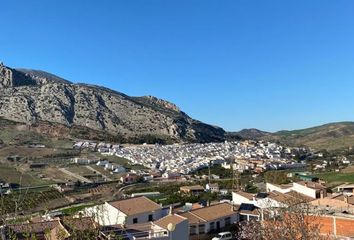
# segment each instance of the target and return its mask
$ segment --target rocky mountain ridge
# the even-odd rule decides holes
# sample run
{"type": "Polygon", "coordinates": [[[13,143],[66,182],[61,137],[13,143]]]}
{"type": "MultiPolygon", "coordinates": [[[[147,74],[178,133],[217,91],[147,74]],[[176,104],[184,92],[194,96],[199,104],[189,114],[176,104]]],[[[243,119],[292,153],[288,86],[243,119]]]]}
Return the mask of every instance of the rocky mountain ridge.
{"type": "Polygon", "coordinates": [[[37,125],[43,122],[62,125],[68,128],[79,127],[95,131],[105,132],[109,135],[116,136],[118,135],[125,139],[152,136],[164,139],[168,139],[174,142],[189,141],[201,142],[220,141],[224,139],[225,131],[221,128],[209,125],[193,119],[183,112],[175,104],[151,96],[141,97],[133,97],[102,87],[83,84],[75,84],[52,74],[37,70],[19,69],[13,69],[0,64],[0,118],[31,125],[37,125]]]}

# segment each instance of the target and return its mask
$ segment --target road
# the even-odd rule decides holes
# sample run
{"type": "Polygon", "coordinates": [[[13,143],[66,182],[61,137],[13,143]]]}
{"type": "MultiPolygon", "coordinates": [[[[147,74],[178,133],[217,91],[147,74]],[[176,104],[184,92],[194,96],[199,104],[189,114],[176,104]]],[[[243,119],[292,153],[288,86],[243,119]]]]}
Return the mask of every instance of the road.
{"type": "Polygon", "coordinates": [[[88,183],[92,183],[94,182],[84,177],[69,171],[67,169],[63,168],[59,168],[60,171],[66,174],[79,180],[82,182],[88,183]]]}
{"type": "Polygon", "coordinates": [[[98,171],[90,166],[86,166],[87,169],[89,170],[97,173],[97,172],[103,176],[103,178],[107,179],[105,180],[108,181],[114,181],[106,175],[102,174],[102,172],[98,171]]]}

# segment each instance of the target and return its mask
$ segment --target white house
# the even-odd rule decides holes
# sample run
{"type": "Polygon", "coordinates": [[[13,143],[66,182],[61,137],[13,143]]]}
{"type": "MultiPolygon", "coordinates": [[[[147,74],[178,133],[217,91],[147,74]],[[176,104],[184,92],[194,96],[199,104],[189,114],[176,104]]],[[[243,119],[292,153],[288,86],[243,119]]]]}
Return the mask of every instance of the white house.
{"type": "Polygon", "coordinates": [[[115,169],[116,165],[111,163],[106,163],[108,164],[105,164],[104,168],[107,170],[111,170],[111,171],[115,169]]]}
{"type": "Polygon", "coordinates": [[[302,194],[308,197],[316,199],[319,198],[324,197],[328,194],[327,193],[326,187],[318,183],[314,182],[305,181],[301,181],[299,182],[295,182],[291,184],[283,185],[279,185],[267,183],[266,186],[267,192],[278,191],[276,192],[284,193],[288,193],[292,191],[302,194]]]}
{"type": "Polygon", "coordinates": [[[270,183],[266,183],[266,186],[267,192],[271,192],[275,191],[283,193],[287,193],[291,191],[292,191],[293,185],[294,184],[289,184],[279,185],[270,183]]]}
{"type": "Polygon", "coordinates": [[[122,225],[126,224],[127,225],[137,224],[151,222],[159,219],[163,217],[163,212],[162,207],[151,200],[145,197],[138,197],[112,202],[107,202],[101,205],[96,206],[84,209],[84,215],[92,217],[102,226],[108,226],[121,224],[122,225]]]}
{"type": "Polygon", "coordinates": [[[109,161],[105,160],[101,160],[103,161],[99,161],[95,164],[98,166],[105,167],[107,163],[108,165],[109,163],[109,161]]]}
{"type": "Polygon", "coordinates": [[[126,172],[126,169],[123,167],[119,165],[115,166],[115,168],[113,172],[116,173],[122,173],[126,172]]]}
{"type": "Polygon", "coordinates": [[[74,158],[72,159],[73,163],[77,164],[84,165],[94,164],[98,162],[98,160],[87,159],[81,158],[74,158]]]}
{"type": "Polygon", "coordinates": [[[256,195],[254,195],[240,191],[236,192],[233,192],[233,197],[232,202],[236,205],[249,204],[261,209],[284,208],[290,206],[288,205],[304,202],[310,202],[315,198],[311,198],[303,194],[298,193],[294,191],[291,191],[287,193],[283,193],[276,191],[265,193],[259,193],[256,195]]]}
{"type": "Polygon", "coordinates": [[[309,197],[317,199],[318,198],[322,198],[327,196],[327,192],[326,187],[318,183],[312,182],[302,181],[293,184],[293,190],[297,192],[305,195],[309,197]]]}
{"type": "Polygon", "coordinates": [[[153,232],[155,233],[153,237],[160,237],[165,240],[171,239],[182,240],[189,240],[189,224],[188,219],[176,214],[174,215],[169,215],[153,223],[153,232]],[[171,232],[168,231],[168,227],[169,223],[173,225],[175,229],[171,232]],[[167,238],[162,238],[167,235],[165,234],[169,234],[167,238]],[[169,235],[171,234],[172,236],[169,235]]]}
{"type": "Polygon", "coordinates": [[[210,191],[212,193],[219,193],[219,186],[216,182],[215,184],[206,184],[206,188],[205,186],[206,191],[210,191]]]}
{"type": "Polygon", "coordinates": [[[234,210],[234,206],[230,204],[226,203],[218,204],[203,208],[202,208],[179,214],[183,217],[188,219],[189,223],[189,229],[190,235],[203,234],[208,233],[214,231],[219,231],[226,227],[231,225],[239,221],[239,216],[238,212],[234,210]]]}
{"type": "Polygon", "coordinates": [[[249,204],[254,204],[254,201],[255,199],[253,194],[248,193],[241,191],[234,191],[236,192],[232,192],[232,202],[234,205],[249,204]]]}
{"type": "Polygon", "coordinates": [[[176,172],[164,172],[166,173],[162,174],[162,177],[166,179],[170,179],[177,178],[181,176],[181,174],[176,172]]]}

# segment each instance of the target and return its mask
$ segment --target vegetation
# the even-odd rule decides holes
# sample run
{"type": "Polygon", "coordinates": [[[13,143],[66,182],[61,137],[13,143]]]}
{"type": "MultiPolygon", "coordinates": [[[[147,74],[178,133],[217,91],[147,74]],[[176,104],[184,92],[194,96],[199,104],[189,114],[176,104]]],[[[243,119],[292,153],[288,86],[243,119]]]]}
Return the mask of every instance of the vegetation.
{"type": "Polygon", "coordinates": [[[50,190],[39,192],[29,192],[25,190],[21,192],[16,192],[6,195],[1,195],[0,208],[0,216],[5,214],[14,213],[14,214],[26,212],[34,209],[37,207],[45,208],[50,201],[55,199],[59,199],[64,198],[62,194],[55,190],[50,190]]]}
{"type": "Polygon", "coordinates": [[[289,178],[287,176],[287,172],[285,171],[268,171],[264,173],[265,182],[267,182],[275,184],[286,184],[290,182],[289,178]]]}
{"type": "MultiPolygon", "coordinates": [[[[213,166],[210,169],[211,174],[217,175],[218,176],[222,179],[223,178],[232,178],[233,174],[232,175],[232,170],[222,168],[221,166],[217,165],[213,166]]],[[[203,168],[205,169],[198,170],[195,174],[200,176],[205,175],[209,176],[209,169],[207,168],[203,168]]]]}
{"type": "Polygon", "coordinates": [[[329,183],[335,183],[337,184],[349,182],[347,183],[354,183],[354,173],[350,173],[332,172],[326,172],[328,173],[324,173],[316,174],[317,177],[324,180],[329,183]]]}
{"type": "Polygon", "coordinates": [[[5,165],[1,165],[0,168],[0,180],[4,181],[5,182],[19,186],[27,186],[44,185],[49,183],[38,178],[33,176],[29,173],[23,173],[19,171],[15,168],[10,166],[5,165]]]}
{"type": "Polygon", "coordinates": [[[66,215],[73,215],[80,211],[81,211],[86,208],[94,206],[94,204],[86,204],[84,205],[76,206],[68,208],[62,209],[61,212],[66,215]]]}
{"type": "Polygon", "coordinates": [[[275,239],[288,240],[305,240],[309,239],[314,240],[322,240],[329,239],[329,237],[322,234],[321,229],[322,227],[320,217],[321,217],[321,213],[312,210],[311,206],[305,203],[294,201],[296,202],[289,202],[281,208],[276,208],[278,209],[272,213],[276,213],[276,216],[264,212],[264,221],[254,221],[240,223],[239,228],[235,230],[237,239],[248,240],[271,240],[275,239]]]}
{"type": "MultiPolygon", "coordinates": [[[[184,204],[188,202],[189,203],[196,203],[202,201],[212,201],[218,198],[217,194],[214,194],[206,192],[198,196],[182,194],[179,191],[180,187],[186,185],[186,183],[182,184],[178,183],[179,184],[161,184],[157,185],[149,186],[147,184],[138,186],[140,188],[135,188],[125,193],[130,194],[137,192],[159,192],[162,194],[157,197],[151,197],[151,199],[158,203],[163,203],[161,204],[165,205],[176,203],[184,204]]],[[[189,185],[200,184],[204,185],[204,183],[189,183],[189,185]]]]}
{"type": "Polygon", "coordinates": [[[342,122],[338,123],[333,123],[311,128],[292,131],[281,131],[265,137],[266,139],[274,141],[279,141],[285,144],[295,146],[307,146],[313,148],[317,150],[323,149],[327,149],[328,151],[341,150],[347,149],[350,147],[354,146],[354,122],[342,122]]]}

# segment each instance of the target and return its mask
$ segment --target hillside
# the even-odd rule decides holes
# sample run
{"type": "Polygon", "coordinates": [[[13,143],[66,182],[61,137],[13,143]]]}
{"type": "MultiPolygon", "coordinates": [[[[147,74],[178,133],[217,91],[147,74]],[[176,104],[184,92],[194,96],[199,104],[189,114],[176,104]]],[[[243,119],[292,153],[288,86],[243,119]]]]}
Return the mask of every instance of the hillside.
{"type": "Polygon", "coordinates": [[[269,136],[272,134],[268,132],[267,132],[252,128],[253,129],[244,129],[238,132],[229,133],[232,134],[230,135],[237,136],[243,139],[254,140],[261,139],[267,136],[269,136]]]}
{"type": "Polygon", "coordinates": [[[342,149],[354,146],[354,122],[341,122],[337,123],[331,123],[316,127],[305,129],[290,131],[280,131],[273,134],[269,136],[264,137],[264,139],[269,139],[275,141],[279,141],[291,145],[299,145],[308,146],[315,149],[322,149],[333,150],[342,149]]]}
{"type": "Polygon", "coordinates": [[[43,71],[24,69],[13,69],[0,64],[0,118],[23,124],[30,130],[49,135],[64,135],[74,137],[107,138],[129,142],[141,142],[158,140],[172,142],[179,142],[183,141],[200,142],[219,141],[223,140],[225,133],[223,129],[200,122],[191,118],[172,103],[151,96],[141,97],[131,97],[119,92],[103,87],[84,84],[76,84],[54,75],[43,71]]]}

